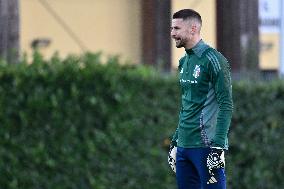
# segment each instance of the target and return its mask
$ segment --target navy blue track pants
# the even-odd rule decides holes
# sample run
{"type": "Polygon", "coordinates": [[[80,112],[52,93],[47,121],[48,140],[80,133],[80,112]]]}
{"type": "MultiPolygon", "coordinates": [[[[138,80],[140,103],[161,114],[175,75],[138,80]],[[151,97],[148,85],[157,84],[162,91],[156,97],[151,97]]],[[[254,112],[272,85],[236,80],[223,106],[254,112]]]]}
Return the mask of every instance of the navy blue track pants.
{"type": "Polygon", "coordinates": [[[206,163],[207,157],[210,151],[210,148],[184,148],[178,147],[176,157],[176,176],[178,187],[178,189],[226,189],[226,183],[225,170],[221,168],[213,171],[214,175],[210,175],[206,163]]]}

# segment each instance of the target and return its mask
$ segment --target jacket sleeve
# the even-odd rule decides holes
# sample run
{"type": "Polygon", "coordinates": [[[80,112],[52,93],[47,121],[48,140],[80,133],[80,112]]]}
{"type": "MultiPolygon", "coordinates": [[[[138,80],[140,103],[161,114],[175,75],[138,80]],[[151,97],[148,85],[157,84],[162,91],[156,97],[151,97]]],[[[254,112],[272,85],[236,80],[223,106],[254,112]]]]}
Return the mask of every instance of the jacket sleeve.
{"type": "Polygon", "coordinates": [[[177,146],[178,134],[178,126],[177,128],[173,136],[172,135],[171,144],[173,146],[177,146]]]}
{"type": "Polygon", "coordinates": [[[232,89],[231,77],[230,70],[230,66],[226,59],[218,52],[211,52],[212,57],[210,61],[209,68],[209,72],[213,85],[215,92],[215,94],[219,109],[217,117],[216,130],[215,136],[213,138],[212,142],[212,146],[216,147],[220,147],[224,148],[225,146],[228,133],[231,122],[232,114],[233,110],[232,89]]]}

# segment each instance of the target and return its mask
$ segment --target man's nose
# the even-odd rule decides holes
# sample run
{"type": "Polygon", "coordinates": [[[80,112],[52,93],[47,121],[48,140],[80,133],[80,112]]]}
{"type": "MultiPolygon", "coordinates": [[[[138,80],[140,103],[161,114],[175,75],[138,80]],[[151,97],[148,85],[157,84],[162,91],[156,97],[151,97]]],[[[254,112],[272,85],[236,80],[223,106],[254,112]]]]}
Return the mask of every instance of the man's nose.
{"type": "Polygon", "coordinates": [[[171,36],[172,38],[176,36],[176,32],[173,30],[171,32],[171,36]]]}

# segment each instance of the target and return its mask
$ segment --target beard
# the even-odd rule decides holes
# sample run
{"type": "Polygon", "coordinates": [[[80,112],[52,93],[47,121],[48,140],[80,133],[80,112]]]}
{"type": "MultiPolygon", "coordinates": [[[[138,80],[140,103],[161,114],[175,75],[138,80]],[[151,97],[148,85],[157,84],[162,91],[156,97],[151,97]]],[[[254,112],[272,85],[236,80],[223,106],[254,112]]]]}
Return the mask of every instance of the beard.
{"type": "Polygon", "coordinates": [[[179,48],[185,47],[185,43],[183,39],[179,38],[177,39],[175,39],[176,47],[179,48]]]}

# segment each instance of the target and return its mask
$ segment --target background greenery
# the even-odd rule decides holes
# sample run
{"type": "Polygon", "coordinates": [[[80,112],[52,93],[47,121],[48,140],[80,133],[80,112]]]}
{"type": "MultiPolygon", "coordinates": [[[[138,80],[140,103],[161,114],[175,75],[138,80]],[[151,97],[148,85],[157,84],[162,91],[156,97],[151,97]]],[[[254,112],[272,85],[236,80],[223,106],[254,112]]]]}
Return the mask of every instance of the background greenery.
{"type": "MultiPolygon", "coordinates": [[[[162,73],[140,65],[132,66],[119,64],[120,60],[116,57],[110,57],[105,63],[101,59],[101,54],[96,54],[87,53],[80,57],[70,56],[62,60],[56,55],[46,62],[39,54],[35,54],[33,64],[27,64],[25,60],[20,64],[15,65],[0,63],[0,187],[8,189],[22,188],[79,189],[146,189],[150,188],[161,189],[176,189],[175,178],[167,163],[167,153],[169,140],[177,125],[180,93],[176,76],[162,73]]],[[[249,189],[253,188],[264,189],[284,188],[284,183],[282,177],[284,171],[283,130],[284,100],[284,81],[260,82],[245,82],[239,81],[233,83],[234,107],[234,114],[230,134],[230,149],[227,155],[226,167],[228,180],[228,188],[237,189],[249,189]]]]}

